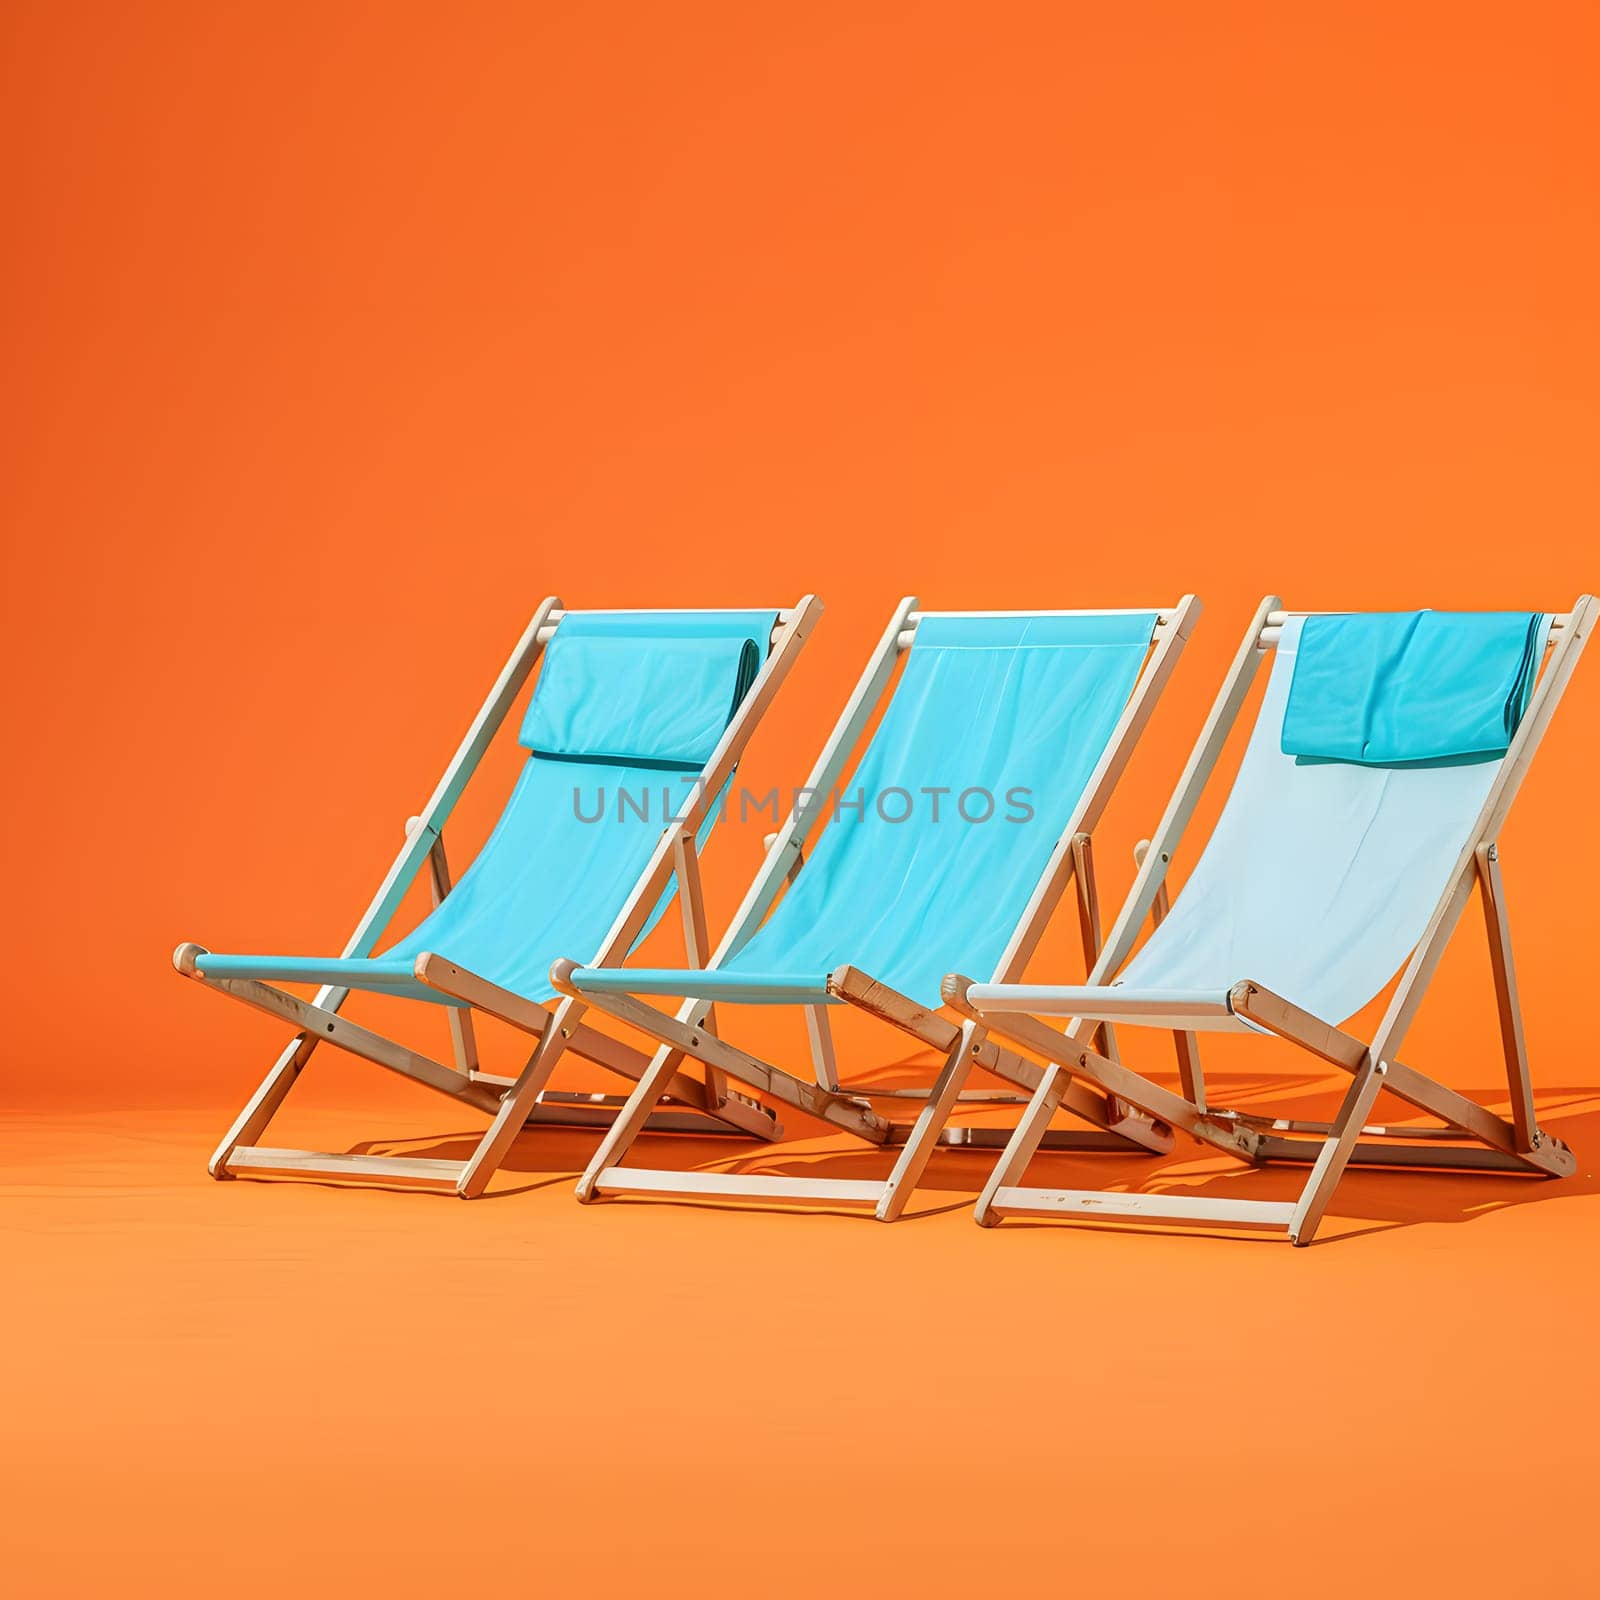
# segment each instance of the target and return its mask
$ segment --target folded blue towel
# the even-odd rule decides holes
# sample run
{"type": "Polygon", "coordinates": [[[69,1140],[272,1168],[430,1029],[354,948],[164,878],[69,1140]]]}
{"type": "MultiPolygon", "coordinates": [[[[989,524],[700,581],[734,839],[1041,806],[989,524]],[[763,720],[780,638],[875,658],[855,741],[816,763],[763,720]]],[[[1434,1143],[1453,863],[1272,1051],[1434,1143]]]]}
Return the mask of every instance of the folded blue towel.
{"type": "Polygon", "coordinates": [[[1538,669],[1547,620],[1539,613],[1461,613],[1422,611],[1310,616],[1303,622],[1281,735],[1281,750],[1295,756],[1379,765],[1503,755],[1524,714],[1538,669]]]}
{"type": "Polygon", "coordinates": [[[707,613],[646,617],[630,629],[626,617],[576,615],[563,621],[551,643],[521,732],[521,743],[539,756],[565,760],[598,760],[693,771],[706,763],[757,674],[775,618],[775,613],[707,613]]]}

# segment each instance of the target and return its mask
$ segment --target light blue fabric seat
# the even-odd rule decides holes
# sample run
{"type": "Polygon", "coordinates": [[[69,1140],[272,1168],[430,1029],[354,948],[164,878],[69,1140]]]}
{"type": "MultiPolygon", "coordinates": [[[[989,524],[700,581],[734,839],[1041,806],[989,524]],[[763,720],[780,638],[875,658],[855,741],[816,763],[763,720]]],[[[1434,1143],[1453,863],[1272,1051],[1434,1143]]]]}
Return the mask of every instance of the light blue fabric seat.
{"type": "MultiPolygon", "coordinates": [[[[530,752],[489,839],[447,897],[412,930],[376,956],[354,959],[204,953],[195,963],[202,976],[337,985],[453,1004],[412,977],[416,956],[429,951],[528,999],[550,1000],[549,967],[558,956],[598,950],[649,862],[663,829],[688,796],[766,656],[777,617],[776,611],[573,613],[563,618],[549,644],[519,740],[530,752]]],[[[670,882],[643,932],[657,921],[675,892],[670,882]]],[[[721,808],[713,805],[701,837],[714,825],[721,808]]]]}
{"type": "Polygon", "coordinates": [[[1251,1026],[1229,1010],[1228,992],[1241,981],[1253,980],[1329,1023],[1342,1023],[1375,997],[1402,966],[1421,937],[1492,787],[1531,690],[1550,625],[1545,616],[1421,613],[1423,619],[1291,616],[1283,626],[1270,679],[1241,768],[1213,833],[1172,908],[1110,986],[971,985],[968,999],[985,1010],[1038,1011],[1197,1030],[1241,1031],[1251,1026]],[[1297,663],[1304,652],[1312,669],[1302,677],[1297,663]]]}
{"type": "Polygon", "coordinates": [[[826,819],[803,868],[765,922],[714,970],[579,968],[571,980],[584,993],[658,994],[756,1004],[826,1003],[828,974],[847,963],[929,1008],[939,1006],[941,977],[952,969],[993,972],[1111,739],[1152,642],[1156,612],[928,617],[920,621],[892,696],[844,792],[819,798],[826,819]]]}

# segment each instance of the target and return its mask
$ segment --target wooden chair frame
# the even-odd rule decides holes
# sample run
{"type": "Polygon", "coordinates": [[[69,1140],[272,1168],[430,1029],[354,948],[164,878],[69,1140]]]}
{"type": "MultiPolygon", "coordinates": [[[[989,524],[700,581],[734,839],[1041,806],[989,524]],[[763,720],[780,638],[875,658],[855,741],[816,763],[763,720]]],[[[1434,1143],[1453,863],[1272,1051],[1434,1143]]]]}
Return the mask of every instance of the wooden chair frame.
{"type": "MultiPolygon", "coordinates": [[[[1017,1213],[1281,1228],[1295,1246],[1311,1243],[1341,1175],[1350,1164],[1504,1171],[1567,1177],[1576,1165],[1564,1142],[1538,1127],[1523,1032],[1497,838],[1596,619],[1596,600],[1586,595],[1551,621],[1547,663],[1478,817],[1372,1040],[1366,1043],[1249,980],[1235,985],[1224,1008],[1351,1074],[1350,1087],[1332,1123],[1260,1118],[1208,1106],[1195,1034],[1174,1029],[1182,1092],[1175,1094],[1093,1049],[1094,1023],[1074,1016],[1063,1033],[1036,1019],[1052,1012],[1032,1002],[1025,1013],[969,1000],[970,978],[950,975],[943,996],[951,1008],[1047,1064],[1028,1104],[977,1204],[976,1220],[986,1227],[1017,1213]],[[1022,1180],[1056,1109],[1077,1110],[1070,1097],[1087,1087],[1116,1096],[1165,1124],[1249,1163],[1306,1163],[1311,1169],[1298,1201],[1283,1202],[1023,1187],[1022,1180]],[[1396,1059],[1474,886],[1482,894],[1512,1113],[1505,1119],[1396,1059]],[[1367,1118],[1381,1087],[1439,1121],[1435,1127],[1368,1125],[1367,1118]]],[[[1263,658],[1274,648],[1288,614],[1269,596],[1259,608],[1089,981],[1107,985],[1133,950],[1146,917],[1158,922],[1167,910],[1165,879],[1175,852],[1263,658]]],[[[1165,1008],[1153,1001],[1118,1001],[1110,988],[1106,1008],[1119,1019],[1161,1027],[1165,1008]]]]}
{"type": "MultiPolygon", "coordinates": [[[[951,1020],[847,964],[829,975],[828,994],[940,1052],[945,1059],[930,1090],[913,1092],[924,1102],[914,1124],[896,1124],[872,1108],[871,1100],[906,1096],[839,1082],[824,1004],[806,1008],[814,1066],[810,1079],[786,1071],[723,1040],[711,1002],[690,998],[672,1016],[630,995],[589,993],[588,1003],[662,1041],[654,1059],[604,1138],[577,1189],[581,1201],[619,1195],[818,1201],[871,1208],[880,1221],[899,1217],[937,1144],[997,1145],[1001,1130],[946,1127],[972,1068],[983,1066],[1032,1091],[1042,1075],[1024,1056],[996,1045],[974,1018],[951,1020]],[[866,1181],[649,1170],[620,1164],[687,1057],[875,1146],[903,1146],[887,1179],[866,1181]]],[[[1202,608],[1187,594],[1173,607],[1159,611],[1150,648],[1130,698],[997,966],[997,982],[1021,974],[1061,897],[1075,881],[1087,961],[1097,956],[1100,924],[1089,840],[1202,608]]],[[[923,616],[910,596],[895,611],[802,792],[815,797],[834,793],[923,616]]],[[[819,804],[791,810],[710,965],[728,960],[750,939],[804,858],[805,845],[825,808],[819,804]]],[[[1171,1133],[1097,1089],[1069,1090],[1070,1105],[1095,1131],[1059,1137],[1064,1147],[1144,1152],[1171,1148],[1171,1133]]],[[[552,986],[575,999],[574,961],[557,961],[551,972],[552,986]]],[[[1024,1096],[980,1091],[977,1100],[1022,1102],[1024,1096]]],[[[1107,1028],[1102,1043],[1114,1055],[1116,1042],[1107,1028]]]]}
{"type": "MultiPolygon", "coordinates": [[[[180,973],[293,1025],[298,1030],[227,1133],[209,1163],[213,1177],[288,1177],[376,1182],[474,1198],[481,1194],[525,1124],[605,1127],[623,1101],[617,1096],[549,1091],[548,1078],[567,1049],[632,1081],[644,1074],[649,1055],[586,1024],[584,1000],[567,995],[549,1007],[515,994],[433,953],[419,954],[413,971],[417,981],[463,1004],[448,1006],[455,1066],[433,1060],[339,1015],[350,989],[324,984],[310,1002],[255,979],[208,978],[195,965],[204,947],[185,943],[173,956],[180,973]],[[325,1042],[424,1085],[491,1117],[490,1126],[467,1161],[330,1153],[263,1147],[257,1143],[320,1043],[325,1042]],[[474,1011],[499,1018],[538,1040],[517,1078],[480,1071],[471,1020],[474,1011]]],[[[594,965],[621,964],[674,875],[689,959],[698,964],[707,952],[706,918],[696,847],[696,835],[821,612],[821,602],[810,594],[779,615],[761,668],[690,793],[666,829],[596,954],[594,965]]],[[[405,843],[341,954],[361,958],[372,953],[410,885],[426,865],[435,905],[451,890],[443,833],[447,819],[565,616],[559,598],[541,602],[426,805],[407,825],[405,843]]],[[[673,1131],[726,1132],[770,1140],[782,1131],[771,1112],[726,1090],[713,1073],[703,1083],[675,1073],[666,1089],[676,1106],[657,1113],[655,1126],[673,1131]]]]}

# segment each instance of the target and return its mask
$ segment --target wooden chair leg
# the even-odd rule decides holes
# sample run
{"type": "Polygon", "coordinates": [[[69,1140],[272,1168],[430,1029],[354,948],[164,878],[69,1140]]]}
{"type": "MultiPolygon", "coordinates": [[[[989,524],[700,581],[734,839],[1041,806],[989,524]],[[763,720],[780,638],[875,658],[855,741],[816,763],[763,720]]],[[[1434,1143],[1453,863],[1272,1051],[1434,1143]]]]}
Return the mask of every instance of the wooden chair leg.
{"type": "Polygon", "coordinates": [[[976,1044],[976,1028],[970,1023],[963,1027],[949,1053],[928,1099],[924,1102],[875,1208],[875,1216],[882,1221],[893,1221],[899,1217],[921,1178],[969,1076],[972,1053],[976,1044]]]}
{"type": "Polygon", "coordinates": [[[576,1187],[578,1200],[587,1203],[597,1198],[599,1178],[605,1169],[619,1163],[641,1133],[674,1076],[687,1057],[684,1052],[669,1045],[661,1045],[602,1141],[576,1187]]]}
{"type": "Polygon", "coordinates": [[[831,1093],[839,1093],[840,1081],[827,1006],[809,1005],[803,1008],[815,1079],[819,1087],[831,1093]]]}
{"type": "Polygon", "coordinates": [[[285,1048],[214,1152],[208,1164],[208,1171],[213,1178],[225,1180],[234,1176],[228,1169],[228,1160],[237,1147],[256,1145],[314,1051],[319,1040],[308,1035],[300,1035],[285,1048]]]}
{"type": "Polygon", "coordinates": [[[1312,1241],[1337,1185],[1354,1153],[1363,1127],[1387,1073],[1387,1064],[1369,1058],[1367,1064],[1358,1070],[1352,1081],[1332,1126],[1333,1131],[1317,1157],[1289,1223],[1288,1232],[1292,1244],[1303,1247],[1312,1241]]]}
{"type": "Polygon", "coordinates": [[[479,1198],[527,1121],[539,1094],[546,1086],[566,1046],[568,1032],[581,1018],[583,1007],[569,998],[558,1007],[550,1025],[546,1028],[514,1086],[503,1095],[490,1126],[464,1168],[456,1191],[463,1199],[479,1198]]]}
{"type": "Polygon", "coordinates": [[[1525,1038],[1497,843],[1489,843],[1478,848],[1477,865],[1492,967],[1500,1030],[1507,1069],[1513,1125],[1519,1150],[1530,1151],[1537,1147],[1539,1134],[1525,1038]]]}
{"type": "Polygon", "coordinates": [[[1059,1065],[1051,1064],[1047,1069],[994,1170],[986,1183],[975,1208],[975,1218],[979,1225],[987,1227],[996,1225],[1000,1219],[993,1209],[998,1191],[1018,1184],[1048,1130],[1049,1123],[1070,1081],[1070,1075],[1059,1065]]]}

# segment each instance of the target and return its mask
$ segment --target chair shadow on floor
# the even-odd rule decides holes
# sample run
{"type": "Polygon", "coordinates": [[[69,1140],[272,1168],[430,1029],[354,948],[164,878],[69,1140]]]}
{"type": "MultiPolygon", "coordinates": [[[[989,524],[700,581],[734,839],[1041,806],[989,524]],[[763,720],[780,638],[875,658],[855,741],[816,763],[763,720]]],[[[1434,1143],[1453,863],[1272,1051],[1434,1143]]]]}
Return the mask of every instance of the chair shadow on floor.
{"type": "MultiPolygon", "coordinates": [[[[1541,1128],[1567,1142],[1578,1159],[1578,1170],[1567,1180],[1497,1172],[1350,1167],[1336,1191],[1320,1240],[1332,1242],[1424,1223],[1465,1223],[1498,1211],[1600,1192],[1600,1131],[1600,1086],[1547,1089],[1536,1098],[1541,1128]]],[[[1304,1165],[1249,1167],[1180,1135],[1171,1153],[1041,1151],[1029,1168],[1028,1180],[1042,1185],[1270,1201],[1294,1200],[1305,1185],[1304,1165]]],[[[784,1141],[774,1144],[686,1133],[650,1133],[639,1138],[629,1164],[766,1175],[865,1180],[885,1180],[895,1159],[894,1150],[857,1143],[825,1125],[790,1112],[784,1141]]],[[[544,1127],[523,1131],[502,1163],[502,1177],[483,1198],[501,1199],[575,1183],[601,1137],[596,1130],[544,1127]]],[[[1297,1120],[1329,1120],[1346,1082],[1342,1075],[1215,1074],[1208,1082],[1212,1104],[1297,1120]]],[[[970,1206],[1000,1157],[997,1148],[941,1148],[930,1163],[902,1220],[933,1217],[970,1206]]],[[[403,1154],[464,1162],[476,1147],[480,1134],[466,1131],[421,1138],[371,1139],[354,1147],[356,1153],[403,1154]]],[[[713,1209],[807,1211],[862,1216],[862,1208],[804,1202],[734,1202],[650,1200],[713,1209]]],[[[1170,1231],[1180,1224],[1012,1218],[1006,1228],[1090,1227],[1110,1231],[1170,1231]]],[[[930,1081],[926,1063],[914,1058],[887,1065],[854,1081],[880,1087],[930,1081]]],[[[968,1105],[954,1121],[1008,1131],[1021,1113],[1017,1105],[985,1109],[968,1105]]],[[[918,1102],[877,1100],[875,1106],[899,1122],[915,1119],[918,1102]]],[[[1464,1090],[1476,1101],[1504,1114],[1504,1089],[1464,1090]]],[[[1413,1109],[1392,1100],[1373,1114],[1399,1121],[1419,1120],[1413,1109]]],[[[1281,1243],[1281,1236],[1236,1230],[1228,1236],[1248,1242],[1281,1243]]]]}
{"type": "MultiPolygon", "coordinates": [[[[849,1136],[787,1107],[780,1114],[785,1126],[784,1141],[771,1145],[736,1134],[647,1133],[638,1140],[631,1165],[761,1172],[800,1171],[799,1166],[761,1164],[798,1139],[849,1136]]],[[[525,1128],[500,1163],[500,1177],[481,1198],[501,1199],[567,1184],[575,1186],[603,1135],[603,1129],[546,1126],[525,1128]],[[528,1181],[506,1184],[507,1174],[528,1174],[528,1181]]],[[[466,1161],[478,1146],[482,1132],[465,1130],[434,1135],[368,1139],[351,1147],[350,1153],[466,1161]]],[[[913,1056],[862,1074],[864,1081],[926,1087],[934,1072],[923,1057],[913,1056]]],[[[855,1176],[886,1178],[894,1155],[861,1143],[864,1164],[855,1176]]],[[[897,1121],[915,1117],[916,1104],[901,1101],[893,1114],[897,1121]]],[[[752,1210],[747,1204],[717,1209],[752,1210]]]]}
{"type": "MultiPolygon", "coordinates": [[[[582,1128],[539,1128],[521,1133],[499,1166],[499,1175],[480,1200],[504,1199],[566,1184],[575,1185],[598,1135],[582,1128]],[[507,1184],[506,1177],[514,1175],[523,1180],[507,1184]]],[[[481,1141],[483,1130],[465,1130],[440,1134],[369,1139],[352,1146],[350,1154],[400,1156],[459,1162],[469,1160],[481,1141]]]]}
{"type": "MultiPolygon", "coordinates": [[[[1559,1202],[1600,1192],[1600,1090],[1589,1086],[1555,1087],[1535,1096],[1540,1129],[1564,1141],[1574,1153],[1577,1168],[1570,1178],[1554,1178],[1537,1173],[1350,1166],[1337,1187],[1317,1243],[1331,1243],[1423,1224],[1461,1224],[1518,1207],[1559,1202]]],[[[1170,1192],[1240,1199],[1295,1200],[1304,1188],[1309,1169],[1303,1165],[1249,1168],[1193,1151],[1186,1170],[1155,1177],[1152,1185],[1170,1192]]],[[[1491,1090],[1472,1094],[1471,1098],[1509,1116],[1504,1100],[1491,1090]]]]}
{"type": "MultiPolygon", "coordinates": [[[[1536,1097],[1540,1128],[1564,1141],[1577,1156],[1577,1171],[1567,1179],[1492,1171],[1350,1166],[1338,1188],[1320,1239],[1328,1241],[1425,1223],[1468,1223],[1493,1212],[1600,1192],[1600,1086],[1551,1087],[1536,1097]]],[[[1301,1194],[1309,1169],[1303,1164],[1250,1167],[1179,1134],[1169,1155],[1041,1151],[1030,1165],[1027,1181],[1051,1187],[1142,1191],[1249,1200],[1292,1201],[1301,1194]]],[[[1263,1074],[1217,1074],[1211,1081],[1212,1103],[1295,1120],[1328,1120],[1335,1113],[1344,1079],[1313,1074],[1290,1080],[1263,1074]]],[[[739,1172],[851,1179],[886,1177],[892,1154],[864,1146],[843,1150],[746,1150],[726,1166],[739,1172]]],[[[968,1202],[926,1204],[933,1195],[956,1192],[975,1200],[1000,1156],[996,1149],[941,1149],[931,1161],[905,1217],[938,1214],[968,1202]]],[[[1085,1226],[1121,1231],[1192,1230],[1180,1224],[1012,1218],[1007,1228],[1085,1226]]],[[[1374,1110],[1393,1124],[1423,1120],[1408,1106],[1392,1100],[1374,1110]]],[[[1481,1104],[1507,1115],[1503,1088],[1465,1091],[1481,1104]]],[[[981,1123],[1009,1129],[1016,1121],[1016,1107],[981,1115],[981,1123]]],[[[1281,1243],[1281,1236],[1235,1230],[1232,1238],[1281,1243]]]]}

